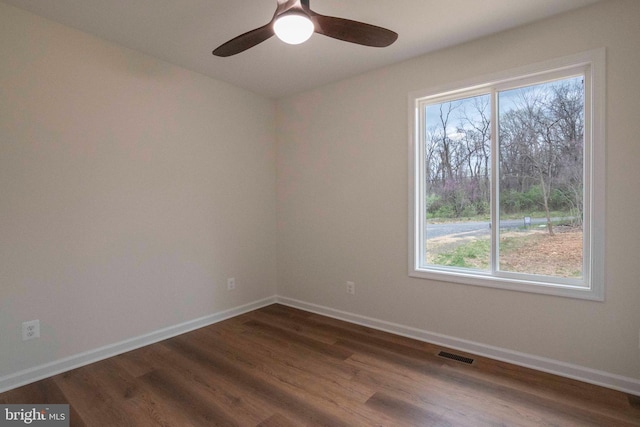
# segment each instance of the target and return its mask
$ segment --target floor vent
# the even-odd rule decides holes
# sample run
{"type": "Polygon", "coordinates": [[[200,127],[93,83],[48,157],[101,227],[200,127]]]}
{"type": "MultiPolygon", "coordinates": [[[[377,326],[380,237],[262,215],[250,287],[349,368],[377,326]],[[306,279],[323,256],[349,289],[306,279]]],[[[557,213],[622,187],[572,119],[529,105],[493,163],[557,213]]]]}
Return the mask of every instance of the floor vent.
{"type": "Polygon", "coordinates": [[[473,364],[474,360],[474,359],[454,354],[442,351],[441,350],[438,354],[439,357],[445,358],[453,360],[467,364],[473,364]]]}

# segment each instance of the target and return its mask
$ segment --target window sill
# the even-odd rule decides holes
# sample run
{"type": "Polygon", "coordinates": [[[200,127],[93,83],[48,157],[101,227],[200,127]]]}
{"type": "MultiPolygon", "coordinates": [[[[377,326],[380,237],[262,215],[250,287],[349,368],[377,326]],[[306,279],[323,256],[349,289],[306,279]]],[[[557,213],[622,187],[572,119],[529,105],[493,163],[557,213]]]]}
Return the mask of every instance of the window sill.
{"type": "Polygon", "coordinates": [[[415,278],[444,282],[485,287],[531,293],[597,301],[604,302],[604,294],[601,289],[585,287],[580,285],[552,283],[543,281],[514,279],[507,277],[495,276],[488,274],[484,275],[482,272],[444,271],[439,271],[435,269],[419,268],[409,270],[409,276],[415,278]]]}

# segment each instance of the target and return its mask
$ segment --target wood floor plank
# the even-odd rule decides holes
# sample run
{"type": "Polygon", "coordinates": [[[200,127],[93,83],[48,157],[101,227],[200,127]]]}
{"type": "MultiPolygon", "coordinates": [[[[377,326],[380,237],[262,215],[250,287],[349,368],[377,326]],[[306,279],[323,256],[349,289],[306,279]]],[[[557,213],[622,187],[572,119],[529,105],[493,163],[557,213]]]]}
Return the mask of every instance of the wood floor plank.
{"type": "Polygon", "coordinates": [[[380,390],[386,395],[410,404],[432,414],[443,412],[442,420],[452,421],[456,425],[491,425],[495,423],[510,425],[613,425],[617,426],[634,425],[614,417],[603,417],[543,399],[530,398],[527,394],[510,396],[510,390],[506,389],[497,391],[489,387],[476,386],[472,387],[461,386],[456,382],[451,383],[409,370],[386,373],[387,363],[376,360],[363,360],[366,356],[359,355],[351,363],[361,363],[361,369],[356,380],[362,382],[380,390]],[[539,411],[542,406],[545,410],[539,411]]]}
{"type": "Polygon", "coordinates": [[[461,404],[472,404],[476,401],[480,402],[482,406],[486,407],[490,404],[498,411],[506,408],[511,411],[512,422],[526,414],[530,418],[537,422],[570,423],[589,425],[632,425],[632,420],[617,416],[616,414],[606,415],[588,410],[583,407],[570,406],[549,398],[540,396],[536,394],[478,378],[467,373],[473,371],[473,367],[466,367],[465,372],[440,369],[434,370],[429,361],[425,361],[390,350],[385,350],[363,344],[344,341],[343,344],[352,350],[369,355],[386,362],[395,369],[403,369],[407,371],[406,375],[421,376],[431,385],[447,392],[461,404]],[[544,418],[539,419],[536,413],[540,407],[545,407],[544,418]]]}
{"type": "MultiPolygon", "coordinates": [[[[253,352],[254,347],[246,348],[241,355],[228,346],[217,341],[207,341],[207,337],[202,337],[197,348],[191,347],[184,352],[185,356],[192,357],[198,354],[198,360],[204,363],[209,362],[208,366],[215,366],[221,373],[232,376],[236,383],[247,385],[252,393],[272,398],[278,396],[291,403],[286,405],[290,412],[294,406],[293,416],[306,424],[311,416],[315,421],[311,425],[343,425],[335,423],[351,420],[345,425],[351,425],[358,420],[370,423],[381,417],[364,406],[358,395],[350,394],[347,387],[342,387],[338,384],[321,381],[318,376],[291,371],[285,376],[278,369],[277,360],[270,361],[257,359],[253,352]],[[306,397],[304,401],[299,399],[300,394],[306,397]],[[325,424],[324,419],[333,419],[325,424]]],[[[167,343],[173,347],[188,346],[187,342],[179,337],[167,343]]],[[[388,426],[392,420],[387,420],[388,426]]]]}
{"type": "Polygon", "coordinates": [[[281,414],[277,413],[257,425],[259,427],[298,427],[298,424],[288,419],[281,414]]]}
{"type": "MultiPolygon", "coordinates": [[[[191,422],[192,418],[187,416],[185,408],[181,408],[164,399],[162,393],[149,386],[139,379],[137,379],[136,393],[124,395],[122,399],[116,400],[118,408],[125,413],[128,419],[133,421],[133,424],[142,426],[153,425],[168,427],[173,426],[188,426],[192,427],[200,424],[191,422]]],[[[103,383],[108,384],[106,378],[103,383]]],[[[144,375],[149,375],[152,371],[144,375]]]]}
{"type": "Polygon", "coordinates": [[[91,425],[91,420],[99,420],[106,424],[122,426],[136,426],[136,417],[130,417],[120,405],[120,401],[111,397],[105,390],[100,377],[94,374],[95,368],[95,364],[70,371],[54,378],[57,384],[63,392],[68,397],[69,402],[87,424],[91,425]]]}
{"type": "Polygon", "coordinates": [[[227,344],[241,351],[249,346],[256,352],[291,366],[297,366],[316,375],[326,371],[333,377],[337,376],[349,380],[353,374],[353,370],[343,363],[346,355],[351,353],[327,344],[317,343],[317,347],[322,347],[319,352],[314,346],[302,345],[295,341],[291,341],[266,332],[260,328],[243,325],[243,328],[232,332],[228,331],[204,331],[204,333],[211,335],[210,339],[223,340],[227,344]]]}
{"type": "Polygon", "coordinates": [[[147,355],[148,364],[159,370],[172,371],[182,379],[186,386],[199,390],[210,399],[222,406],[228,413],[232,413],[235,421],[242,425],[255,425],[264,420],[266,414],[274,414],[280,409],[275,406],[266,404],[258,397],[248,393],[235,383],[222,376],[218,375],[207,366],[195,362],[179,352],[171,351],[147,355]]]}
{"type": "Polygon", "coordinates": [[[149,365],[147,355],[151,354],[155,354],[162,351],[167,351],[161,346],[148,346],[119,355],[113,358],[117,360],[120,367],[125,370],[134,377],[139,377],[153,370],[153,367],[149,365]]]}
{"type": "Polygon", "coordinates": [[[442,410],[438,413],[433,413],[429,411],[405,401],[377,391],[366,403],[366,404],[386,414],[399,422],[402,421],[410,425],[432,425],[445,426],[453,424],[444,423],[442,419],[442,410]]]}
{"type": "Polygon", "coordinates": [[[205,397],[194,388],[189,386],[180,378],[167,371],[155,370],[141,376],[140,380],[149,387],[152,392],[160,396],[163,402],[173,407],[175,411],[184,414],[195,425],[212,425],[230,427],[238,425],[231,414],[227,413],[221,406],[214,401],[205,397]]]}
{"type": "Polygon", "coordinates": [[[159,343],[129,352],[0,394],[0,403],[66,403],[70,405],[72,426],[177,426],[181,427],[220,426],[435,426],[537,426],[541,425],[574,426],[640,426],[640,397],[615,391],[473,355],[460,354],[475,360],[471,366],[437,356],[440,350],[460,353],[449,349],[288,307],[274,304],[159,343]]]}
{"type": "Polygon", "coordinates": [[[279,304],[273,304],[256,311],[257,312],[269,314],[275,314],[281,316],[286,317],[296,322],[300,321],[302,319],[313,317],[313,313],[289,307],[279,304]]]}
{"type": "Polygon", "coordinates": [[[413,371],[400,369],[389,369],[390,365],[371,356],[365,355],[359,355],[349,361],[361,367],[356,380],[365,384],[386,394],[435,414],[439,413],[464,414],[463,419],[473,420],[472,425],[490,425],[497,420],[519,420],[524,417],[519,407],[512,405],[500,405],[500,400],[494,400],[489,396],[476,391],[437,380],[429,376],[424,376],[413,371]],[[491,407],[491,412],[487,411],[487,407],[491,407]]]}
{"type": "Polygon", "coordinates": [[[345,360],[353,354],[351,351],[346,351],[342,348],[338,347],[305,337],[296,333],[256,320],[245,322],[245,325],[268,335],[274,339],[279,339],[295,345],[300,346],[321,354],[341,360],[345,360]]]}
{"type": "MultiPolygon", "coordinates": [[[[304,331],[308,333],[326,337],[326,339],[332,342],[340,338],[354,340],[362,340],[367,341],[371,338],[380,340],[381,343],[387,343],[391,345],[395,343],[407,344],[419,349],[433,352],[437,348],[431,344],[414,340],[410,340],[387,332],[376,330],[355,324],[350,324],[340,320],[316,314],[296,317],[295,323],[290,321],[288,317],[280,312],[264,312],[261,310],[255,313],[261,320],[266,321],[266,316],[279,321],[283,324],[298,331],[304,331]]],[[[286,308],[295,312],[301,312],[301,310],[286,308]]]]}
{"type": "Polygon", "coordinates": [[[287,414],[293,415],[295,419],[300,419],[311,425],[344,426],[349,425],[334,415],[316,407],[310,403],[310,399],[301,399],[298,394],[290,391],[285,385],[275,381],[270,381],[266,375],[261,375],[259,371],[242,366],[213,351],[209,351],[178,338],[170,341],[167,345],[198,363],[208,367],[221,375],[226,377],[247,390],[247,392],[259,396],[284,409],[287,414]]]}
{"type": "Polygon", "coordinates": [[[467,369],[459,364],[451,363],[442,366],[442,370],[465,370],[466,374],[483,381],[487,381],[520,391],[533,394],[540,398],[552,400],[565,406],[581,408],[597,414],[610,415],[613,409],[619,409],[622,422],[629,419],[623,415],[629,408],[629,402],[624,393],[606,389],[599,389],[597,393],[593,394],[593,387],[588,384],[525,368],[488,361],[477,358],[477,364],[474,369],[467,369]]]}
{"type": "Polygon", "coordinates": [[[329,344],[335,343],[336,339],[336,334],[323,329],[309,324],[307,321],[308,316],[294,321],[289,317],[261,311],[256,311],[252,317],[253,319],[276,326],[283,328],[305,337],[329,344]]]}
{"type": "Polygon", "coordinates": [[[136,420],[136,425],[141,426],[151,426],[172,427],[176,426],[187,427],[199,427],[199,425],[191,422],[182,408],[173,406],[157,396],[154,390],[141,385],[144,391],[133,398],[122,403],[122,408],[136,420]]]}
{"type": "MultiPolygon", "coordinates": [[[[58,386],[53,378],[48,378],[43,380],[15,389],[1,395],[0,402],[4,404],[17,403],[48,404],[69,404],[69,400],[58,386]]],[[[86,425],[81,416],[74,407],[70,405],[70,427],[83,427],[86,425]]]]}
{"type": "MultiPolygon", "coordinates": [[[[636,409],[640,410],[640,397],[636,396],[629,395],[628,398],[628,400],[631,406],[636,409]]],[[[639,415],[640,417],[640,412],[639,415]]]]}
{"type": "Polygon", "coordinates": [[[247,361],[282,382],[300,388],[311,386],[317,390],[315,394],[339,397],[364,403],[373,393],[373,391],[353,381],[354,373],[354,368],[332,357],[315,354],[310,351],[292,350],[288,347],[282,346],[262,334],[244,333],[240,335],[229,335],[218,331],[214,331],[218,343],[224,340],[226,351],[247,351],[247,345],[250,345],[252,362],[247,361]]]}

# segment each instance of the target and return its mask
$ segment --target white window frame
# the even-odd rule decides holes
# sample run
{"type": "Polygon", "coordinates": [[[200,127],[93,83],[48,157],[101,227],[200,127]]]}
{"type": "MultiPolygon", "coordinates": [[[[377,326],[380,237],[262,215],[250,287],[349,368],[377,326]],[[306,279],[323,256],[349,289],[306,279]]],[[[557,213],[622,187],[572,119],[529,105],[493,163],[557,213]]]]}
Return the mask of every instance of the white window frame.
{"type": "MultiPolygon", "coordinates": [[[[425,91],[414,92],[409,95],[409,276],[418,278],[526,292],[600,301],[604,301],[605,291],[605,174],[606,60],[605,48],[601,48],[561,58],[555,59],[425,91]],[[580,282],[558,278],[548,281],[546,277],[495,271],[497,263],[493,261],[491,270],[486,272],[449,267],[424,265],[426,220],[424,164],[424,138],[420,114],[422,105],[457,96],[465,97],[483,93],[491,93],[492,111],[495,111],[496,93],[509,88],[534,84],[541,79],[551,79],[574,75],[578,72],[585,75],[584,217],[583,278],[580,282]]],[[[497,121],[492,114],[492,165],[491,169],[492,193],[491,201],[492,241],[492,259],[495,260],[498,234],[496,213],[497,209],[497,121]]]]}

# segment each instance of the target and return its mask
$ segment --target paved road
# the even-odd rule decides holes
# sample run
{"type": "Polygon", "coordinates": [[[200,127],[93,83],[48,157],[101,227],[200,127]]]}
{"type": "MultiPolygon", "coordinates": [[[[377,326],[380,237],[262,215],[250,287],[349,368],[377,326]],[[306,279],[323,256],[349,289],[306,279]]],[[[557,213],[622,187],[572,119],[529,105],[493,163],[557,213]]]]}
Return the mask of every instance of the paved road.
{"type": "MultiPolygon", "coordinates": [[[[434,238],[449,235],[456,235],[463,234],[467,236],[475,236],[490,235],[490,222],[485,221],[483,222],[461,222],[453,223],[431,224],[427,224],[427,238],[434,238]]],[[[524,226],[524,219],[520,219],[516,220],[504,220],[500,222],[500,229],[512,229],[524,226]]],[[[536,226],[540,224],[546,224],[546,219],[540,218],[531,218],[531,225],[536,226]]],[[[562,218],[551,218],[555,221],[562,218]]]]}

